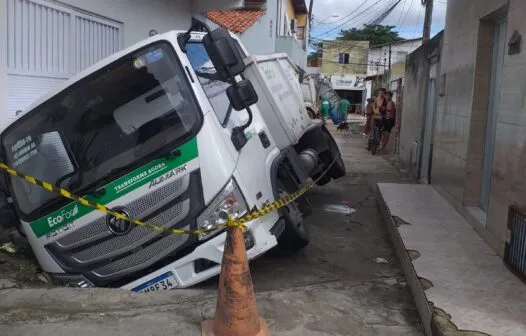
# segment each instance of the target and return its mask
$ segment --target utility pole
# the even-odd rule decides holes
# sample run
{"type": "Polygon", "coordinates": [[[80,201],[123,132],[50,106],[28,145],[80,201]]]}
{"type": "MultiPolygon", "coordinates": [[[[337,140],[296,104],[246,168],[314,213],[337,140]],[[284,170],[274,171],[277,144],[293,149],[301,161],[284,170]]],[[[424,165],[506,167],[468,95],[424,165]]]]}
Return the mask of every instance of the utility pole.
{"type": "Polygon", "coordinates": [[[309,24],[311,24],[312,16],[312,12],[313,8],[314,0],[310,0],[310,2],[308,12],[308,16],[309,24]]]}
{"type": "Polygon", "coordinates": [[[390,42],[389,45],[389,58],[388,69],[391,70],[392,53],[392,42],[390,42]]]}
{"type": "Polygon", "coordinates": [[[425,15],[425,19],[423,27],[423,42],[428,41],[430,38],[432,20],[433,8],[433,0],[421,0],[422,4],[422,5],[426,6],[425,15]]]}

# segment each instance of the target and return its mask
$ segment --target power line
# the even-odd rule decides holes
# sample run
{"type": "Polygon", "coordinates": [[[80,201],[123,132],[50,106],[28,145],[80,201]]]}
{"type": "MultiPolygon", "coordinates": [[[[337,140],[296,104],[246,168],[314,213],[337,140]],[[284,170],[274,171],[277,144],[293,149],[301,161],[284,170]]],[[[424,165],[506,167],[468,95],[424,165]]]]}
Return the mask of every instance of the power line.
{"type": "Polygon", "coordinates": [[[407,18],[409,14],[410,13],[413,6],[414,0],[411,0],[411,2],[409,6],[405,16],[400,26],[401,28],[404,25],[405,21],[407,18]]]}
{"type": "Polygon", "coordinates": [[[364,0],[364,2],[359,5],[359,6],[349,13],[347,14],[343,17],[333,22],[330,23],[333,24],[334,24],[346,19],[348,17],[354,13],[364,5],[369,0],[364,0]]]}
{"type": "Polygon", "coordinates": [[[391,5],[387,5],[389,6],[380,16],[369,22],[370,25],[377,25],[381,23],[400,3],[403,0],[394,0],[394,1],[391,5]]]}
{"type": "MultiPolygon", "coordinates": [[[[357,17],[362,14],[366,11],[377,5],[382,1],[380,0],[378,1],[377,1],[367,8],[353,17],[349,19],[345,22],[341,24],[326,32],[316,36],[313,38],[318,38],[321,36],[322,36],[326,35],[335,30],[338,29],[357,17]]],[[[355,12],[359,9],[366,3],[369,1],[367,0],[365,0],[356,10],[350,13],[347,17],[351,15],[351,14],[355,12]]]]}

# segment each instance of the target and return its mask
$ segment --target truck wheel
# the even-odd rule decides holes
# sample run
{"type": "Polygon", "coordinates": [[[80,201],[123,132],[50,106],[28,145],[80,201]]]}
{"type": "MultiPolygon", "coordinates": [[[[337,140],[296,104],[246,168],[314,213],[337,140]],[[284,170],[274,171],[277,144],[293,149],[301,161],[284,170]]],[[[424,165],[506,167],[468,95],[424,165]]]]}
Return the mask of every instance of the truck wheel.
{"type": "Polygon", "coordinates": [[[307,108],[308,116],[309,114],[310,119],[316,119],[316,116],[313,110],[309,108],[307,108]]]}
{"type": "MultiPolygon", "coordinates": [[[[305,225],[303,216],[296,202],[292,202],[285,206],[282,212],[282,216],[285,221],[285,229],[278,239],[278,244],[281,249],[293,252],[300,250],[309,244],[310,240],[309,228],[305,225]]],[[[284,196],[288,193],[279,185],[278,190],[279,198],[284,196]]]]}
{"type": "Polygon", "coordinates": [[[329,149],[329,150],[325,152],[320,155],[321,160],[327,165],[329,165],[336,159],[334,163],[327,173],[331,178],[336,179],[345,176],[346,172],[345,164],[342,157],[338,147],[334,139],[329,133],[325,136],[329,149]]]}

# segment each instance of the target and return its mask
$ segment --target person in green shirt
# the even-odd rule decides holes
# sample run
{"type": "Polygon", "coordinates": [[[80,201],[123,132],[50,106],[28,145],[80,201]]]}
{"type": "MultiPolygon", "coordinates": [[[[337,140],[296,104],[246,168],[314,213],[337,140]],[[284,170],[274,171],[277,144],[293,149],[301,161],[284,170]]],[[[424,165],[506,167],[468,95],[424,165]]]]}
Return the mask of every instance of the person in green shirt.
{"type": "Polygon", "coordinates": [[[322,121],[325,122],[325,120],[329,118],[329,112],[331,108],[331,105],[329,101],[328,97],[324,97],[326,98],[323,98],[320,109],[322,116],[322,121]]]}
{"type": "Polygon", "coordinates": [[[339,101],[338,111],[339,121],[343,123],[346,123],[347,121],[347,117],[351,107],[351,105],[349,101],[346,99],[344,98],[339,101]]]}

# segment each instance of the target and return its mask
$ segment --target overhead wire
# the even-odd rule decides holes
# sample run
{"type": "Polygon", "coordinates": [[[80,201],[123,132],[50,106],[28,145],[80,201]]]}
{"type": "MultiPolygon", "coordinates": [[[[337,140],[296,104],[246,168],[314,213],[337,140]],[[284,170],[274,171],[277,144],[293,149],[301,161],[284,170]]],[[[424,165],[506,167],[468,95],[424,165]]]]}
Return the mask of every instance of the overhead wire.
{"type": "MultiPolygon", "coordinates": [[[[328,34],[342,27],[349,22],[362,14],[368,10],[379,4],[383,0],[379,0],[373,3],[373,4],[354,16],[348,19],[348,20],[341,24],[329,30],[314,37],[314,38],[318,38],[321,36],[327,35],[328,34]]],[[[366,1],[362,3],[363,4],[356,9],[358,9],[364,4],[368,2],[366,1]]]]}
{"type": "Polygon", "coordinates": [[[329,24],[334,24],[340,22],[344,20],[348,17],[353,14],[365,4],[370,0],[364,0],[361,4],[349,13],[335,21],[334,21],[329,24]]]}

